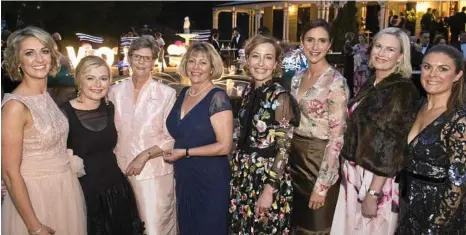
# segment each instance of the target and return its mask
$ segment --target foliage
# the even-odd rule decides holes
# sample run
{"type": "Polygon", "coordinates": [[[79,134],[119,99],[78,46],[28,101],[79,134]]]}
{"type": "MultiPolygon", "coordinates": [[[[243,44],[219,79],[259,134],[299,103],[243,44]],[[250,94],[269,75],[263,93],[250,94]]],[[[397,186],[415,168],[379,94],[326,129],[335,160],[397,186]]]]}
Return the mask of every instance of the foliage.
{"type": "Polygon", "coordinates": [[[406,11],[406,18],[408,22],[415,22],[417,19],[417,14],[415,9],[414,8],[410,9],[412,10],[406,11]]]}
{"type": "Polygon", "coordinates": [[[352,32],[356,34],[358,33],[356,21],[357,10],[355,1],[348,1],[343,8],[339,9],[337,17],[332,24],[331,29],[331,36],[333,39],[332,51],[342,51],[345,40],[345,34],[348,32],[352,32]],[[353,20],[347,20],[351,18],[353,20]]]}

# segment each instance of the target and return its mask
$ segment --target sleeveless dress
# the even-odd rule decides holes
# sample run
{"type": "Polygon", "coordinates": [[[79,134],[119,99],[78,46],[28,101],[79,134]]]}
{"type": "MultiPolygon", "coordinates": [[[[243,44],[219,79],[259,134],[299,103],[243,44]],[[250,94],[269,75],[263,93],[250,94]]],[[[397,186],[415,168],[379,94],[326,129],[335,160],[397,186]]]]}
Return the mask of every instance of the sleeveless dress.
{"type": "MultiPolygon", "coordinates": [[[[33,121],[33,128],[25,130],[23,142],[23,153],[21,167],[21,174],[24,179],[34,211],[40,222],[54,229],[57,235],[61,234],[72,235],[87,235],[86,226],[84,197],[76,174],[71,171],[70,157],[66,152],[66,140],[68,133],[68,122],[48,93],[35,96],[23,96],[12,94],[6,94],[2,105],[11,100],[17,100],[21,102],[30,110],[33,121]]],[[[2,206],[2,234],[9,235],[29,235],[28,230],[13,204],[11,197],[7,193],[2,206]]]]}
{"type": "Polygon", "coordinates": [[[84,167],[86,174],[79,178],[84,194],[87,208],[87,227],[88,234],[109,235],[141,235],[144,229],[139,215],[133,190],[127,178],[121,171],[117,164],[116,157],[113,151],[117,141],[117,134],[114,122],[114,106],[110,102],[108,106],[102,103],[99,108],[95,110],[78,110],[73,108],[69,102],[67,102],[60,106],[68,118],[70,129],[68,137],[68,148],[72,149],[76,155],[83,159],[84,167]]]}
{"type": "MultiPolygon", "coordinates": [[[[228,222],[228,209],[230,168],[227,156],[224,155],[215,157],[211,156],[206,157],[200,156],[194,156],[176,161],[174,165],[176,185],[176,193],[179,227],[179,231],[181,235],[223,235],[227,234],[228,222]]],[[[181,119],[180,115],[182,103],[186,94],[187,88],[183,88],[166,121],[168,130],[170,134],[175,140],[175,149],[193,148],[212,144],[216,142],[216,136],[210,121],[210,117],[216,113],[232,109],[227,94],[222,90],[218,88],[213,89],[181,119]]]]}

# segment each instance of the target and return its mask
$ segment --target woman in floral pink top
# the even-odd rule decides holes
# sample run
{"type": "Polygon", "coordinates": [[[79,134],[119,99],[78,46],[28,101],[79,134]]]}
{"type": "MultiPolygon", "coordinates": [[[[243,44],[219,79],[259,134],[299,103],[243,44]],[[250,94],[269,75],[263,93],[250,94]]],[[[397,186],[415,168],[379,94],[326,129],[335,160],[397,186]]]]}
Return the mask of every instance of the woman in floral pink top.
{"type": "Polygon", "coordinates": [[[349,93],[345,78],[327,63],[325,57],[331,45],[329,33],[329,25],[326,21],[319,19],[310,22],[303,32],[301,42],[309,63],[309,68],[298,72],[292,79],[291,92],[298,100],[301,113],[300,125],[294,131],[290,161],[293,191],[292,234],[329,234],[331,226],[339,188],[333,185],[338,181],[339,163],[338,159],[343,142],[343,137],[346,125],[347,111],[347,104],[349,93]]]}

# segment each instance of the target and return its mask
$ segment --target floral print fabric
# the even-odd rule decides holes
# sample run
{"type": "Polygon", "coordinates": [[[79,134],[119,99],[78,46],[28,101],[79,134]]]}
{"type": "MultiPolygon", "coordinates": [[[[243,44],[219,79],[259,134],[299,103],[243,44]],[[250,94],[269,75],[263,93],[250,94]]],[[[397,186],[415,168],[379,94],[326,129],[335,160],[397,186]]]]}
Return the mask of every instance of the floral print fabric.
{"type": "Polygon", "coordinates": [[[294,128],[299,122],[299,113],[296,103],[290,94],[279,84],[270,81],[262,86],[253,90],[248,86],[239,115],[240,126],[235,132],[238,137],[237,148],[231,161],[232,168],[230,218],[230,233],[243,235],[256,234],[288,234],[290,227],[292,188],[288,162],[289,152],[294,128]],[[257,219],[253,212],[258,200],[266,184],[270,184],[274,189],[272,208],[268,212],[261,214],[257,219]]]}
{"type": "MultiPolygon", "coordinates": [[[[347,86],[345,78],[337,71],[333,69],[329,69],[316,82],[313,87],[304,92],[299,101],[299,106],[301,113],[300,125],[295,129],[295,133],[302,136],[317,138],[324,140],[329,140],[320,168],[319,176],[317,179],[313,190],[320,195],[325,196],[330,186],[336,183],[339,173],[339,157],[341,149],[343,145],[343,137],[346,129],[347,107],[349,96],[349,90],[347,86]]],[[[306,69],[297,73],[292,79],[291,93],[297,98],[301,82],[306,71],[306,69]]]]}

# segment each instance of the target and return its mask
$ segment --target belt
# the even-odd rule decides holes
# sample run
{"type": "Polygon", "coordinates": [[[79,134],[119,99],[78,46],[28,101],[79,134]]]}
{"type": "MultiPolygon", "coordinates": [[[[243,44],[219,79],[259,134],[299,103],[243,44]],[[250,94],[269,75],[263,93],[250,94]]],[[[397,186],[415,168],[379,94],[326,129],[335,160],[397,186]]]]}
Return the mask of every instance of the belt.
{"type": "Polygon", "coordinates": [[[412,178],[418,180],[431,183],[443,183],[447,181],[448,180],[448,176],[447,176],[440,178],[434,178],[422,175],[417,174],[409,171],[403,170],[397,176],[395,180],[395,182],[400,183],[400,194],[402,197],[406,196],[407,190],[408,190],[408,186],[407,182],[408,178],[412,178]]]}

